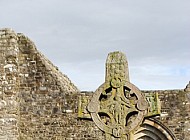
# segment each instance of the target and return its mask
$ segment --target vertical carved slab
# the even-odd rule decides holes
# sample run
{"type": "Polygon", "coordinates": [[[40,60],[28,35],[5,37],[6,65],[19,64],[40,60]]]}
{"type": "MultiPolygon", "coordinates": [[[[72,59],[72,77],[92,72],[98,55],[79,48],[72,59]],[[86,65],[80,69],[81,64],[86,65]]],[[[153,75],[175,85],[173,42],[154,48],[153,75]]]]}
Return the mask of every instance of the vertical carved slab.
{"type": "Polygon", "coordinates": [[[153,116],[160,115],[161,111],[160,113],[161,109],[161,105],[160,101],[158,97],[158,93],[146,93],[145,96],[146,94],[146,98],[148,102],[149,106],[148,113],[147,112],[147,117],[153,116]]]}
{"type": "Polygon", "coordinates": [[[89,101],[89,96],[81,95],[80,94],[78,101],[78,118],[86,118],[90,119],[91,117],[88,111],[87,110],[87,105],[89,101]]]}
{"type": "Polygon", "coordinates": [[[145,98],[137,87],[130,83],[129,80],[128,66],[126,58],[124,54],[120,52],[114,52],[109,54],[107,59],[106,66],[106,76],[105,81],[95,92],[91,100],[88,105],[88,110],[90,113],[92,118],[95,123],[101,130],[105,132],[105,136],[107,140],[112,140],[116,139],[121,140],[133,140],[133,133],[142,122],[144,117],[147,113],[148,108],[148,104],[145,98]]]}
{"type": "Polygon", "coordinates": [[[112,52],[114,53],[110,53],[107,58],[106,63],[106,74],[105,81],[108,82],[115,76],[118,77],[122,78],[124,80],[129,81],[129,77],[128,64],[126,56],[123,53],[119,52],[112,52]]]}

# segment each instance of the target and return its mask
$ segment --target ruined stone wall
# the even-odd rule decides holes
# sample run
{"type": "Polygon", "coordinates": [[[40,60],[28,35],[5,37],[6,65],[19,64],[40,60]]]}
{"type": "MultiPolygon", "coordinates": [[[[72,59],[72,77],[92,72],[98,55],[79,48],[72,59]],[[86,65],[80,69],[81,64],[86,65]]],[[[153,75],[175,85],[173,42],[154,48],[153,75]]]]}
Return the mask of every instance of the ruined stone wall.
{"type": "Polygon", "coordinates": [[[63,74],[48,60],[37,50],[33,42],[28,39],[27,37],[22,34],[16,34],[13,30],[7,29],[2,29],[0,32],[0,63],[1,61],[0,70],[0,125],[0,139],[5,140],[21,139],[25,140],[29,139],[33,140],[34,139],[61,139],[73,137],[77,130],[73,129],[74,126],[71,125],[77,121],[75,113],[77,109],[76,101],[79,91],[75,85],[71,82],[67,76],[63,74]]]}
{"type": "Polygon", "coordinates": [[[159,117],[155,117],[159,120],[171,130],[174,134],[178,140],[189,140],[190,138],[190,99],[188,99],[189,93],[184,91],[185,90],[167,90],[163,91],[151,91],[154,93],[158,93],[160,101],[161,101],[161,116],[159,117]]]}

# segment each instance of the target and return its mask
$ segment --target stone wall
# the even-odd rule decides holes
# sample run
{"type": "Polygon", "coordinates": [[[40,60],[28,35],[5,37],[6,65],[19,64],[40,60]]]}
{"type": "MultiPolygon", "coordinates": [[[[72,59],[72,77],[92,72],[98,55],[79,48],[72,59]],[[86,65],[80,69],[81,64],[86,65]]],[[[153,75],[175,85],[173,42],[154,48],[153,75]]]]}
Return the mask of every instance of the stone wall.
{"type": "MultiPolygon", "coordinates": [[[[0,140],[96,140],[105,139],[103,134],[90,118],[80,118],[78,112],[79,98],[83,96],[87,97],[90,99],[93,93],[91,92],[80,92],[75,85],[71,82],[67,76],[63,74],[44,56],[37,50],[33,42],[28,38],[22,34],[18,34],[9,29],[2,29],[0,32],[0,96],[0,140]]],[[[159,120],[171,130],[179,140],[190,140],[190,90],[164,90],[162,91],[141,91],[145,94],[150,93],[158,93],[161,103],[161,116],[154,117],[159,120]]]]}
{"type": "Polygon", "coordinates": [[[16,34],[10,30],[1,30],[0,33],[0,85],[0,139],[5,140],[3,139],[7,139],[16,140],[19,136],[19,127],[18,129],[19,121],[19,104],[20,100],[19,95],[19,70],[18,66],[19,61],[18,59],[19,55],[19,51],[17,45],[17,40],[18,38],[16,34]]]}
{"type": "Polygon", "coordinates": [[[190,99],[188,98],[189,94],[189,92],[185,92],[184,90],[161,90],[159,91],[143,91],[143,93],[158,93],[160,101],[161,101],[161,116],[155,117],[155,118],[159,120],[173,132],[177,139],[178,140],[189,140],[190,138],[190,99]]]}
{"type": "Polygon", "coordinates": [[[97,140],[103,136],[102,132],[96,127],[92,121],[88,120],[80,120],[77,118],[78,112],[77,108],[78,102],[78,95],[81,93],[73,93],[69,95],[68,94],[60,93],[37,94],[23,93],[21,95],[22,101],[21,108],[21,112],[20,135],[20,139],[23,140],[71,140],[76,139],[97,140]]]}

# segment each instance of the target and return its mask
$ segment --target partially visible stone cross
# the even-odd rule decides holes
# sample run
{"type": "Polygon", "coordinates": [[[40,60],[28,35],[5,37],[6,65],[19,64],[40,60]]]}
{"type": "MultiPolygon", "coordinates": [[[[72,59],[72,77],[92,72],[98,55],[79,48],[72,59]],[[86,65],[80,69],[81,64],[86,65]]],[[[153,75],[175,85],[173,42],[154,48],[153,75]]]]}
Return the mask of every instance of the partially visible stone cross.
{"type": "Polygon", "coordinates": [[[155,100],[157,100],[156,96],[149,95],[145,98],[139,89],[134,85],[129,82],[129,78],[128,65],[127,60],[124,54],[120,52],[113,52],[108,55],[106,63],[106,74],[105,81],[95,92],[90,100],[84,96],[81,96],[79,102],[79,107],[78,114],[80,118],[91,118],[94,122],[99,128],[101,131],[105,132],[105,136],[107,140],[113,139],[124,140],[133,140],[133,135],[136,129],[141,125],[144,118],[148,116],[154,115],[160,111],[154,111],[159,108],[156,107],[155,100]]]}

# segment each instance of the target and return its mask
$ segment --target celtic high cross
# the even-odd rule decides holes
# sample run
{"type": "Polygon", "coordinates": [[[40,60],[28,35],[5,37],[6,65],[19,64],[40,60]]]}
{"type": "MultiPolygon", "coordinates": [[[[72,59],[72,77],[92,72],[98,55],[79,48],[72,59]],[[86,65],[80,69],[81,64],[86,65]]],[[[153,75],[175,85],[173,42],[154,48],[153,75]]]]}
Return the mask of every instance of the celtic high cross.
{"type": "Polygon", "coordinates": [[[133,135],[136,129],[141,125],[144,118],[149,115],[153,115],[155,110],[152,109],[152,113],[150,112],[151,108],[155,107],[153,99],[148,97],[150,102],[148,102],[144,96],[138,88],[134,85],[129,82],[129,78],[128,65],[127,60],[124,54],[120,52],[113,52],[108,55],[106,63],[106,74],[105,81],[95,92],[90,100],[82,99],[79,106],[79,117],[87,117],[87,118],[91,117],[94,122],[105,134],[106,140],[133,140],[133,135]],[[90,112],[85,115],[81,116],[86,112],[90,112]],[[84,106],[85,102],[87,104],[85,108],[84,106]]]}

